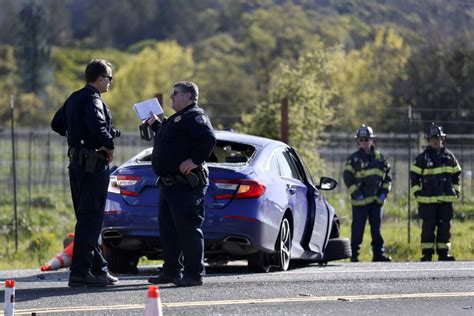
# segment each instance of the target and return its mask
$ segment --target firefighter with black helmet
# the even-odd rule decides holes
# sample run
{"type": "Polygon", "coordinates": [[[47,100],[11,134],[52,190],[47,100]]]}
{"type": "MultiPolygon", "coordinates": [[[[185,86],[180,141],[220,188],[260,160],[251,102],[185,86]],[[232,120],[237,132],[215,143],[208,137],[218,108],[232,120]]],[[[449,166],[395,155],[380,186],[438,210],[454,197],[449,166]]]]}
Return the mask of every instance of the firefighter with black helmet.
{"type": "Polygon", "coordinates": [[[381,234],[381,221],[383,210],[383,205],[387,197],[391,187],[390,165],[381,153],[375,149],[373,128],[364,124],[357,131],[355,137],[358,143],[359,149],[348,157],[343,174],[344,181],[351,196],[352,212],[351,239],[352,256],[350,261],[355,262],[359,261],[358,257],[363,237],[366,222],[368,217],[371,230],[373,257],[374,262],[380,261],[384,262],[391,261],[391,258],[384,254],[384,241],[381,234]]]}
{"type": "Polygon", "coordinates": [[[423,152],[417,156],[411,168],[410,176],[411,178],[411,191],[418,203],[419,215],[423,221],[422,225],[421,242],[422,256],[421,261],[431,261],[435,250],[438,255],[438,260],[443,261],[455,261],[454,257],[450,255],[451,223],[454,211],[452,203],[458,199],[460,192],[460,180],[461,168],[454,154],[445,147],[445,143],[446,135],[441,126],[432,123],[426,131],[425,136],[429,144],[423,152]]]}

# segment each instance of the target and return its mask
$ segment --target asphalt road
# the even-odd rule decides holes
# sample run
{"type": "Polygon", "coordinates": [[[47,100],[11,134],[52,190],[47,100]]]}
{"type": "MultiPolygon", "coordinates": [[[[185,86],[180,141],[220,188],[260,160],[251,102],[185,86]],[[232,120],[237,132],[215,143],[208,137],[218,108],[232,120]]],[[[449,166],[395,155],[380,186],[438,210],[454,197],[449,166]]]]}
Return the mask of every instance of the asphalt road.
{"type": "MultiPolygon", "coordinates": [[[[159,287],[164,315],[187,314],[197,315],[220,314],[248,314],[280,315],[284,314],[331,315],[474,315],[474,262],[390,263],[336,263],[323,267],[313,265],[284,272],[276,272],[265,274],[248,274],[244,265],[208,268],[208,274],[202,287],[178,288],[173,285],[166,285],[159,287]]],[[[146,279],[156,271],[151,267],[140,267],[139,275],[120,275],[120,285],[100,289],[67,287],[67,270],[42,273],[37,270],[0,271],[0,283],[10,278],[16,281],[16,294],[15,315],[105,315],[143,315],[148,284],[146,279]]],[[[2,292],[0,298],[3,306],[4,296],[2,292]]]]}

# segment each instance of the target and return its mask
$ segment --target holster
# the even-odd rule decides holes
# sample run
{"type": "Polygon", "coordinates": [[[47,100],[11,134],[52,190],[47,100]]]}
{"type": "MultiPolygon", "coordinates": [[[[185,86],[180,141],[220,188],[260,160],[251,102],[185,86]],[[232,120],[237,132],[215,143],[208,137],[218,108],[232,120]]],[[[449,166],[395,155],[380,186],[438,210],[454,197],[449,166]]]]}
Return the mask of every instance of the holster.
{"type": "Polygon", "coordinates": [[[99,160],[106,160],[106,156],[104,152],[97,151],[83,147],[82,146],[79,150],[79,156],[78,154],[79,161],[79,165],[85,169],[83,170],[87,173],[94,173],[96,169],[97,164],[99,160]]]}
{"type": "Polygon", "coordinates": [[[140,125],[139,126],[140,135],[141,139],[148,141],[150,141],[152,138],[152,133],[151,128],[146,122],[140,125]]]}
{"type": "Polygon", "coordinates": [[[208,169],[206,165],[205,164],[201,164],[189,174],[187,175],[186,176],[188,183],[191,187],[192,188],[194,188],[200,185],[207,185],[208,183],[208,169]]]}

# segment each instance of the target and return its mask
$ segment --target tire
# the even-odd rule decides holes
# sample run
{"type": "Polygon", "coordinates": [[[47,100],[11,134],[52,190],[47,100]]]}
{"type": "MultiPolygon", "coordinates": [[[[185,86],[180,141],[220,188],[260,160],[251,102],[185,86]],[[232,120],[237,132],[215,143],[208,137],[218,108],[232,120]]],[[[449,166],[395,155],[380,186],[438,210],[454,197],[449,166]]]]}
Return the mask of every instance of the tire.
{"type": "Polygon", "coordinates": [[[332,239],[341,237],[340,236],[340,220],[336,214],[335,213],[333,220],[330,236],[329,238],[332,239]]]}
{"type": "Polygon", "coordinates": [[[325,262],[350,258],[352,254],[351,249],[350,242],[348,238],[334,238],[329,240],[325,250],[324,255],[322,262],[325,262]]]}
{"type": "Polygon", "coordinates": [[[108,267],[111,272],[118,273],[131,273],[136,274],[138,271],[137,267],[139,259],[139,256],[133,253],[128,252],[120,249],[109,247],[104,245],[103,248],[104,256],[108,263],[108,267]]]}
{"type": "Polygon", "coordinates": [[[267,253],[261,251],[257,251],[257,252],[248,256],[248,268],[249,272],[260,273],[265,273],[269,272],[271,265],[270,263],[271,255],[267,253]]]}
{"type": "Polygon", "coordinates": [[[280,231],[277,239],[276,252],[276,260],[277,258],[276,266],[283,271],[287,271],[290,265],[291,255],[291,245],[292,241],[291,228],[289,220],[285,217],[282,222],[280,227],[280,231]]]}

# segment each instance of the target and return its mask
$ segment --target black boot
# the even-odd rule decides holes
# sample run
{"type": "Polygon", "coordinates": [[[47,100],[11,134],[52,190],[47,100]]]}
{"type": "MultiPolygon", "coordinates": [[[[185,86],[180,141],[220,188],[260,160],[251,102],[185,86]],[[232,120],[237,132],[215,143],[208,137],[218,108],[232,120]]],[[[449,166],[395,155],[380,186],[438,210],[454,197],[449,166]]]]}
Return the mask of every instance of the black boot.
{"type": "Polygon", "coordinates": [[[391,257],[387,256],[383,255],[385,254],[379,254],[381,255],[377,255],[373,256],[373,260],[371,261],[376,262],[392,262],[391,257]]]}
{"type": "Polygon", "coordinates": [[[423,250],[422,252],[422,256],[420,260],[421,262],[425,262],[432,261],[433,250],[429,249],[430,250],[423,250]]]}
{"type": "Polygon", "coordinates": [[[447,249],[446,251],[442,250],[444,251],[438,251],[438,260],[441,261],[456,261],[454,256],[449,255],[447,249]]]}

